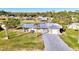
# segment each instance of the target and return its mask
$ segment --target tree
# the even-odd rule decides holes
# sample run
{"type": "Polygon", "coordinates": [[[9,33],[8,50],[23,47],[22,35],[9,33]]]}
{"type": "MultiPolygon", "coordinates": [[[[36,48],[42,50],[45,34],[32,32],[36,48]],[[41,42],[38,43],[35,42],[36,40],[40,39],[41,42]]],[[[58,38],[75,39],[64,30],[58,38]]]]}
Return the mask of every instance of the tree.
{"type": "Polygon", "coordinates": [[[8,21],[5,22],[6,26],[9,28],[15,28],[20,25],[20,19],[17,19],[9,18],[8,21]]]}

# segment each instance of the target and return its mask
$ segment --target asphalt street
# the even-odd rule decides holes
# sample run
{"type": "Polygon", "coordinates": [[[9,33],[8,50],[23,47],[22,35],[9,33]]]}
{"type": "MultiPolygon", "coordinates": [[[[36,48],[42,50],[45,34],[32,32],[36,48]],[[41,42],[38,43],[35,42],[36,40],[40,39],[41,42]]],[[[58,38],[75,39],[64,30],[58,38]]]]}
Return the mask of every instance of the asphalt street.
{"type": "Polygon", "coordinates": [[[43,49],[46,51],[72,51],[72,49],[60,38],[58,34],[53,34],[43,33],[42,37],[44,41],[45,48],[43,49]]]}

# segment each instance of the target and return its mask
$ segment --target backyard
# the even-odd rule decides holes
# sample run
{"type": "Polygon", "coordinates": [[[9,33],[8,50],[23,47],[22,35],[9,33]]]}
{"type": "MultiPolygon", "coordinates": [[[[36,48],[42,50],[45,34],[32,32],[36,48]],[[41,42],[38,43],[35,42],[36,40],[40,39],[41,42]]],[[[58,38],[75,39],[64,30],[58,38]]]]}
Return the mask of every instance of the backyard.
{"type": "Polygon", "coordinates": [[[19,31],[8,30],[8,33],[9,39],[7,40],[4,39],[5,35],[5,32],[4,31],[0,31],[0,50],[3,51],[9,51],[22,50],[20,51],[25,50],[29,51],[28,50],[30,51],[31,50],[35,51],[33,50],[37,51],[35,50],[43,50],[44,47],[43,42],[41,38],[42,37],[38,35],[40,35],[40,33],[27,33],[19,31]]]}

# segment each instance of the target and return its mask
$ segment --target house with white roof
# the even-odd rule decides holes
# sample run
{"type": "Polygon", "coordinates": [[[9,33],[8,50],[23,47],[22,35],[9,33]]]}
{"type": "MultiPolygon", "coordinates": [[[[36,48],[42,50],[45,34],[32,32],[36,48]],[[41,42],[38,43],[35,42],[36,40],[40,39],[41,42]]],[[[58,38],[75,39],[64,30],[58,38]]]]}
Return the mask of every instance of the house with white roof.
{"type": "Polygon", "coordinates": [[[79,28],[79,23],[73,23],[69,25],[68,24],[68,29],[73,29],[78,30],[79,28]]]}
{"type": "Polygon", "coordinates": [[[49,17],[47,17],[40,16],[36,18],[38,19],[41,23],[43,23],[47,22],[48,18],[49,17]]]}

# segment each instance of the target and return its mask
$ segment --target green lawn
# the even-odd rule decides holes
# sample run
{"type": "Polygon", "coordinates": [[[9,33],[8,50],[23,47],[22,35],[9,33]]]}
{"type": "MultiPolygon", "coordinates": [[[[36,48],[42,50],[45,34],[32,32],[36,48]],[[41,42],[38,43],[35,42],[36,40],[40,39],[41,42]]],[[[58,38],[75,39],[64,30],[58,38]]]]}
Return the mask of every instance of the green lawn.
{"type": "Polygon", "coordinates": [[[36,50],[34,51],[39,50],[43,50],[44,47],[43,42],[41,38],[41,36],[37,36],[41,34],[39,33],[38,32],[36,36],[36,33],[26,33],[17,31],[13,31],[15,32],[9,30],[8,32],[9,36],[9,39],[7,40],[2,39],[5,37],[4,31],[1,31],[0,34],[0,50],[3,50],[1,51],[6,50],[4,51],[11,50],[11,51],[18,50],[36,50]]]}
{"type": "Polygon", "coordinates": [[[69,46],[75,50],[79,50],[79,46],[78,39],[79,32],[75,30],[67,29],[64,33],[63,32],[61,36],[60,36],[68,45],[69,46]]]}
{"type": "Polygon", "coordinates": [[[40,23],[40,21],[38,20],[26,20],[22,21],[23,25],[24,23],[29,24],[31,23],[32,24],[40,23]]]}

